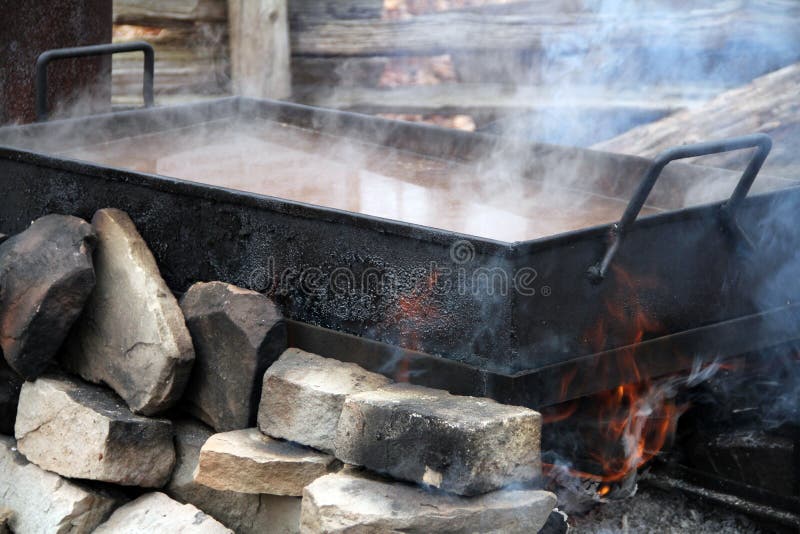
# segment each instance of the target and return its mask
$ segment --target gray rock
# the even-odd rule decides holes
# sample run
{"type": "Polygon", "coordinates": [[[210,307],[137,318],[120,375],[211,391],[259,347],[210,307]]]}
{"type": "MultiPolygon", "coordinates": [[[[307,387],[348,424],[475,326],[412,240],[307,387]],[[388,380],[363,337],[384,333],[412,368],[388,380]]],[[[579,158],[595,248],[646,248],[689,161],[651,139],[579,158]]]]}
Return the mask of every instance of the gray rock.
{"type": "Polygon", "coordinates": [[[202,447],[198,467],[195,473],[195,481],[215,489],[246,493],[291,496],[301,496],[304,485],[339,468],[339,464],[334,457],[300,445],[272,438],[263,434],[255,428],[216,434],[210,437],[202,447]]]}
{"type": "Polygon", "coordinates": [[[10,238],[0,245],[0,343],[5,359],[16,372],[28,379],[34,379],[43,373],[51,363],[80,313],[95,284],[92,255],[96,239],[92,227],[84,220],[72,216],[49,215],[36,220],[26,231],[10,238]]]}
{"type": "Polygon", "coordinates": [[[95,214],[92,222],[98,237],[98,245],[94,256],[97,280],[96,288],[86,305],[85,311],[67,345],[67,354],[62,363],[91,382],[107,384],[125,400],[133,412],[151,416],[169,407],[180,398],[188,380],[194,356],[191,339],[178,303],[162,278],[152,254],[126,213],[115,209],[102,209],[95,214]]]}
{"type": "Polygon", "coordinates": [[[333,453],[337,422],[347,395],[376,389],[391,382],[388,378],[365,370],[357,365],[323,357],[291,347],[264,373],[263,388],[258,417],[258,427],[263,433],[307,445],[329,453],[333,453]]]}
{"type": "Polygon", "coordinates": [[[195,283],[183,297],[180,302],[195,349],[195,363],[184,400],[188,402],[189,411],[219,432],[254,427],[261,393],[261,381],[264,373],[286,348],[287,344],[285,323],[277,307],[265,295],[221,282],[195,283]]]}
{"type": "Polygon", "coordinates": [[[188,534],[192,533],[203,534],[233,534],[233,532],[213,518],[190,504],[182,504],[159,492],[146,494],[131,502],[117,509],[106,522],[102,524],[95,530],[95,534],[115,534],[166,533],[188,534]]]}
{"type": "Polygon", "coordinates": [[[184,420],[175,423],[175,440],[178,459],[171,479],[166,488],[168,494],[179,501],[193,504],[239,534],[260,534],[267,532],[278,534],[293,534],[299,531],[299,522],[301,499],[296,497],[248,494],[229,491],[217,491],[194,481],[194,473],[198,465],[201,448],[213,434],[212,430],[199,422],[184,420]]]}
{"type": "Polygon", "coordinates": [[[489,399],[451,395],[445,391],[404,384],[392,384],[381,389],[349,396],[345,402],[338,425],[335,443],[335,454],[341,461],[362,466],[402,479],[424,484],[463,495],[477,495],[498,489],[510,484],[531,482],[541,473],[540,450],[541,415],[527,408],[504,405],[489,399]]]}
{"type": "Polygon", "coordinates": [[[1,357],[0,359],[0,434],[13,435],[14,431],[14,423],[16,416],[19,393],[24,380],[12,370],[1,357]]]}
{"type": "Polygon", "coordinates": [[[376,480],[341,472],[320,478],[305,488],[301,516],[301,532],[309,534],[323,532],[330,534],[357,532],[361,534],[376,534],[388,532],[409,532],[527,534],[536,533],[543,526],[556,503],[556,496],[549,492],[537,490],[504,490],[469,498],[443,493],[436,493],[398,482],[376,480]]]}
{"type": "MultiPolygon", "coordinates": [[[[268,532],[271,534],[295,534],[299,532],[300,528],[300,520],[302,499],[299,497],[295,497],[268,495],[265,494],[260,496],[262,506],[264,510],[263,514],[268,519],[261,524],[260,530],[252,531],[261,533],[268,532]]],[[[249,532],[246,529],[242,532],[249,532]]]]}
{"type": "Polygon", "coordinates": [[[115,498],[98,491],[70,481],[50,472],[44,470],[29,462],[17,452],[13,438],[0,436],[0,503],[12,510],[12,515],[9,522],[11,529],[18,533],[43,533],[74,534],[89,533],[109,515],[118,502],[115,498]]]}
{"type": "Polygon", "coordinates": [[[45,376],[23,385],[20,396],[15,431],[19,451],[40,467],[67,477],[112,482],[117,484],[147,487],[160,487],[168,481],[175,459],[172,437],[172,426],[169,421],[138,416],[130,412],[121,400],[105,389],[66,377],[45,376]]]}

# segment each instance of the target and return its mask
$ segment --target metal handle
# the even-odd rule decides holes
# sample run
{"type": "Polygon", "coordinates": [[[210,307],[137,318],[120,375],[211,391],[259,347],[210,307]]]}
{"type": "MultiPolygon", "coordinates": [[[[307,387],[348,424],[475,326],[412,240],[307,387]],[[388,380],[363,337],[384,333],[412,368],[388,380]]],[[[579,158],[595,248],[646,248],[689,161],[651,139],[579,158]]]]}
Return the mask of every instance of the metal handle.
{"type": "Polygon", "coordinates": [[[150,44],[142,41],[133,42],[95,45],[48,50],[39,55],[36,64],[36,111],[37,121],[43,121],[47,119],[47,66],[53,60],[138,51],[142,51],[144,55],[143,97],[145,107],[152,107],[154,103],[154,50],[150,44]]]}
{"type": "Polygon", "coordinates": [[[772,139],[767,134],[754,134],[744,136],[709,142],[681,146],[668,149],[657,156],[644,175],[638,188],[618,223],[613,226],[609,244],[603,257],[597,264],[591,266],[587,273],[591,281],[598,283],[604,279],[611,263],[626,234],[635,221],[662,171],[667,164],[674,160],[726,152],[748,148],[757,148],[729,199],[723,206],[723,212],[728,222],[733,222],[732,215],[747,195],[772,146],[772,139]]]}

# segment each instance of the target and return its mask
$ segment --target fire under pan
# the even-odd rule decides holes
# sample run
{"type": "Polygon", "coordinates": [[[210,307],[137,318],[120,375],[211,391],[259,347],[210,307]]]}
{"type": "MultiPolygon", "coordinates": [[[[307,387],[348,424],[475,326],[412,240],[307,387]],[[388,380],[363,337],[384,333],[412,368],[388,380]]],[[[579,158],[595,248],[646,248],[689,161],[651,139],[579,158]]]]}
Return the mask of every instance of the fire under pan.
{"type": "MultiPolygon", "coordinates": [[[[793,181],[760,176],[750,192],[737,173],[675,162],[650,176],[655,186],[650,194],[639,186],[652,161],[574,148],[502,142],[493,137],[278,102],[231,98],[191,105],[137,110],[0,129],[1,232],[14,234],[45,213],[73,214],[89,219],[98,208],[115,207],[128,211],[152,249],[167,282],[178,294],[197,280],[221,280],[272,294],[282,306],[297,345],[388,372],[402,367],[411,381],[536,407],[643,378],[688,369],[699,360],[750,352],[800,338],[800,279],[796,278],[800,232],[791,222],[800,205],[800,190],[793,181]]],[[[768,150],[765,139],[754,137],[732,145],[700,146],[707,151],[758,145],[756,160],[768,150]]],[[[679,150],[660,162],[687,155],[679,150]]]]}

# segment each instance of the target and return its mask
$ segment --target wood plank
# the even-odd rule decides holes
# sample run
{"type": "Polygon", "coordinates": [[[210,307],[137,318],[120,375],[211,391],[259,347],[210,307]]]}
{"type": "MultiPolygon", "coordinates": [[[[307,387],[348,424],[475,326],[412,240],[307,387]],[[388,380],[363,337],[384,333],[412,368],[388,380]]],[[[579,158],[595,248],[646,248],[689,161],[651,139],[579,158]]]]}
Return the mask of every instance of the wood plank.
{"type": "MultiPolygon", "coordinates": [[[[743,87],[724,92],[704,105],[675,114],[651,124],[640,126],[612,139],[594,146],[601,150],[651,157],[671,147],[689,143],[760,132],[773,136],[773,149],[763,168],[765,173],[800,180],[800,103],[797,96],[797,89],[800,85],[800,62],[761,77],[743,87]]],[[[729,153],[724,155],[698,158],[698,163],[733,169],[744,169],[746,153],[729,153]]]]}
{"type": "MultiPolygon", "coordinates": [[[[507,51],[493,50],[479,51],[450,54],[458,80],[464,83],[495,83],[499,82],[533,85],[533,84],[547,84],[546,76],[542,74],[543,66],[548,62],[543,52],[530,50],[526,51],[512,50],[507,51]]],[[[548,64],[546,73],[554,73],[548,64]]]]}
{"type": "MultiPolygon", "coordinates": [[[[114,42],[124,42],[134,40],[144,40],[152,44],[155,50],[155,93],[159,95],[193,92],[213,94],[224,94],[228,92],[230,83],[228,49],[228,33],[227,20],[219,21],[198,22],[169,20],[164,27],[143,26],[136,24],[114,24],[114,42]]],[[[141,99],[142,59],[141,53],[115,54],[112,59],[112,95],[115,100],[122,98],[141,99]]],[[[171,4],[167,2],[164,7],[169,8],[171,4]]]]}
{"type": "Polygon", "coordinates": [[[326,58],[304,57],[293,57],[291,62],[293,91],[306,91],[317,92],[321,86],[352,87],[377,87],[384,71],[391,58],[383,57],[340,57],[326,58]]]}
{"type": "MultiPolygon", "coordinates": [[[[476,6],[471,6],[458,9],[457,11],[478,13],[484,15],[492,16],[497,15],[520,14],[530,15],[559,12],[566,13],[584,12],[591,11],[595,5],[584,0],[521,0],[519,1],[493,4],[493,3],[476,6]]],[[[656,0],[650,0],[652,6],[656,0]]]]}
{"type": "Polygon", "coordinates": [[[479,130],[541,142],[584,147],[615,136],[635,126],[653,121],[687,107],[698,106],[725,89],[709,85],[662,88],[645,86],[630,90],[601,87],[573,87],[568,92],[542,87],[516,87],[498,84],[441,84],[426,86],[399,87],[392,89],[375,89],[338,87],[325,89],[315,85],[316,91],[300,88],[294,92],[294,97],[304,103],[365,113],[407,116],[441,116],[468,115],[479,130]]]}
{"type": "MultiPolygon", "coordinates": [[[[155,95],[172,94],[183,92],[198,92],[210,94],[228,94],[228,80],[222,73],[223,71],[213,59],[181,61],[172,62],[160,61],[155,71],[155,95]]],[[[142,71],[141,64],[122,67],[115,64],[112,73],[112,96],[117,97],[128,96],[140,98],[142,89],[142,71]]]]}
{"type": "Polygon", "coordinates": [[[228,0],[231,60],[232,88],[235,94],[251,97],[280,99],[288,97],[291,93],[291,81],[287,5],[287,0],[228,0]]]}
{"type": "Polygon", "coordinates": [[[225,22],[227,18],[226,0],[113,0],[113,23],[118,24],[128,24],[158,26],[183,23],[206,22],[212,21],[225,22]]]}
{"type": "Polygon", "coordinates": [[[227,20],[223,22],[199,22],[188,25],[181,24],[177,26],[159,27],[145,27],[137,25],[114,25],[114,42],[121,42],[133,40],[143,40],[153,45],[157,52],[162,47],[174,47],[193,48],[199,46],[217,46],[223,48],[227,46],[228,34],[227,20]]]}
{"type": "Polygon", "coordinates": [[[772,0],[761,3],[755,8],[741,8],[738,3],[724,3],[711,9],[677,11],[654,8],[637,14],[569,13],[514,14],[490,16],[473,12],[446,12],[414,17],[404,20],[347,20],[304,18],[291,27],[293,54],[318,56],[399,55],[416,55],[492,49],[539,49],[558,44],[560,53],[590,51],[598,42],[621,49],[634,49],[646,44],[649,49],[674,49],[678,42],[681,49],[696,51],[717,50],[731,44],[749,42],[771,53],[790,53],[800,49],[800,32],[796,32],[800,3],[789,0],[772,0]],[[775,50],[776,43],[781,45],[780,50],[775,50]]]}
{"type": "Polygon", "coordinates": [[[289,0],[289,19],[299,20],[310,18],[359,19],[377,19],[381,17],[383,10],[383,0],[289,0]]]}
{"type": "Polygon", "coordinates": [[[569,92],[543,87],[518,87],[500,84],[441,84],[399,87],[390,89],[373,89],[360,87],[327,89],[323,88],[306,92],[302,102],[326,107],[373,113],[446,114],[454,113],[514,111],[522,110],[531,111],[542,109],[580,109],[627,110],[634,109],[646,111],[671,112],[691,106],[695,106],[710,99],[724,89],[711,85],[701,85],[694,88],[686,86],[671,88],[645,87],[629,90],[590,86],[570,88],[569,92]]]}
{"type": "MultiPolygon", "coordinates": [[[[168,106],[205,101],[216,99],[230,95],[226,93],[214,94],[207,94],[184,92],[173,94],[163,94],[157,96],[156,103],[159,106],[168,106]]],[[[112,97],[112,104],[115,110],[133,109],[143,106],[141,95],[125,95],[116,95],[112,97]]]]}

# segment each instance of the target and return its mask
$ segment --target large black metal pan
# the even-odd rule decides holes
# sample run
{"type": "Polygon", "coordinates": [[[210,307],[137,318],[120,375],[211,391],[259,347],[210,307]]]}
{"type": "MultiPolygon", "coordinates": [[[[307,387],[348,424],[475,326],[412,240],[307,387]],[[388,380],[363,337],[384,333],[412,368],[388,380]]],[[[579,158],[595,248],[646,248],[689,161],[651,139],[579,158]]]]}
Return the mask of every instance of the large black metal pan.
{"type": "MultiPolygon", "coordinates": [[[[620,225],[605,224],[528,241],[506,242],[81,161],[56,154],[80,145],[105,142],[227,117],[241,117],[251,121],[280,122],[439,158],[472,161],[499,149],[495,137],[271,101],[228,98],[191,105],[144,109],[0,129],[0,233],[19,232],[40,215],[57,212],[90,218],[96,209],[112,206],[128,211],[151,247],[170,286],[178,293],[197,280],[221,280],[263,291],[271,290],[290,319],[379,342],[382,365],[393,365],[391,357],[422,361],[415,351],[444,358],[411,370],[430,373],[429,381],[442,382],[441,373],[451,373],[459,389],[535,405],[630,380],[690,368],[694,360],[759,349],[800,337],[796,300],[800,293],[798,273],[800,233],[793,221],[800,205],[800,191],[792,181],[759,177],[748,197],[749,188],[768,149],[768,140],[757,136],[703,149],[758,147],[754,162],[743,179],[727,171],[675,163],[660,171],[672,157],[691,153],[693,149],[668,154],[654,165],[643,159],[579,149],[520,143],[502,146],[532,180],[564,173],[583,176],[586,190],[616,198],[633,199],[620,225]],[[305,292],[297,285],[274,289],[270,274],[312,266],[328,272],[342,266],[357,274],[370,270],[404,275],[427,271],[431,263],[469,277],[499,269],[511,276],[528,272],[523,291],[467,292],[400,284],[389,293],[373,286],[344,292],[328,286],[305,292]],[[719,185],[735,192],[734,197],[687,207],[687,191],[719,190],[719,185]],[[662,212],[636,218],[645,202],[662,212]],[[563,376],[575,377],[569,393],[561,392],[563,376]],[[467,247],[468,257],[454,255],[454,245],[467,247]],[[620,363],[633,354],[638,367],[620,363]]],[[[321,353],[333,343],[325,330],[296,326],[321,353]]],[[[359,359],[359,355],[338,354],[343,359],[359,359]]]]}

